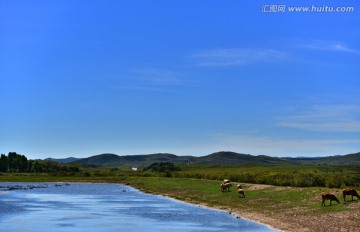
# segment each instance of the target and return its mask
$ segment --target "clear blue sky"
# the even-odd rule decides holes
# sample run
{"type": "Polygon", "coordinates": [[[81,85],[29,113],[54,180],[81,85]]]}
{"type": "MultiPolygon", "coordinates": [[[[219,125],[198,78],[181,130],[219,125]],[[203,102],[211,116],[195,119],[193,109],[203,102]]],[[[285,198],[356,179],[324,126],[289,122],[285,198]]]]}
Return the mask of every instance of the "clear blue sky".
{"type": "Polygon", "coordinates": [[[30,1],[6,0],[0,2],[0,154],[15,151],[33,159],[51,157],[59,158],[71,156],[86,157],[106,152],[127,155],[167,152],[175,154],[200,156],[222,150],[257,155],[262,154],[274,156],[318,156],[346,154],[360,151],[360,1],[287,0],[245,1],[136,0],[106,1],[30,1]],[[354,12],[290,12],[288,6],[349,6],[354,7],[354,12]],[[270,13],[268,5],[286,4],[285,12],[270,13]]]}

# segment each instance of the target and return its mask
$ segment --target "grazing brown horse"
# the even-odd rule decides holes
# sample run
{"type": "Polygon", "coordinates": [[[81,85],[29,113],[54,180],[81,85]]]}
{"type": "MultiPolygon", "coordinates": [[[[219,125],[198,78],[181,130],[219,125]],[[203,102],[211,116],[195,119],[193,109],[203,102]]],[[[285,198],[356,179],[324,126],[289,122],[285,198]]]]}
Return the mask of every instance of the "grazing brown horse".
{"type": "Polygon", "coordinates": [[[239,199],[241,196],[241,198],[245,198],[245,194],[243,190],[244,189],[239,188],[237,190],[239,199]]]}
{"type": "Polygon", "coordinates": [[[244,190],[243,190],[241,185],[239,183],[237,186],[237,191],[239,199],[241,196],[241,198],[245,198],[245,195],[244,190]]]}
{"type": "Polygon", "coordinates": [[[358,193],[357,194],[356,190],[349,188],[344,189],[342,190],[344,201],[345,203],[345,199],[347,195],[351,195],[352,199],[353,202],[353,196],[356,196],[359,200],[360,198],[360,197],[358,193]]]}
{"type": "Polygon", "coordinates": [[[231,183],[222,183],[220,186],[222,192],[226,191],[226,189],[229,193],[230,191],[230,187],[232,186],[231,183]]]}
{"type": "Polygon", "coordinates": [[[340,203],[337,197],[333,194],[328,193],[326,194],[322,194],[322,206],[325,206],[325,200],[330,200],[330,207],[332,204],[333,199],[335,201],[339,204],[340,203]]]}

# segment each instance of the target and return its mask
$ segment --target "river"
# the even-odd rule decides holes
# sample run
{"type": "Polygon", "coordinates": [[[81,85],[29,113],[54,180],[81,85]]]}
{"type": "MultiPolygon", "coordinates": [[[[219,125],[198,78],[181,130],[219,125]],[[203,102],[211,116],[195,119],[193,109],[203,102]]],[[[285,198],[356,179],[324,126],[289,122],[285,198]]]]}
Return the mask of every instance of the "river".
{"type": "Polygon", "coordinates": [[[128,232],[147,231],[170,231],[174,232],[181,231],[255,231],[275,231],[265,225],[242,219],[238,219],[232,215],[222,211],[209,209],[176,201],[165,197],[143,193],[131,187],[117,184],[80,184],[30,183],[0,183],[0,225],[1,231],[14,232],[35,232],[47,231],[58,232],[124,231],[128,232]]]}

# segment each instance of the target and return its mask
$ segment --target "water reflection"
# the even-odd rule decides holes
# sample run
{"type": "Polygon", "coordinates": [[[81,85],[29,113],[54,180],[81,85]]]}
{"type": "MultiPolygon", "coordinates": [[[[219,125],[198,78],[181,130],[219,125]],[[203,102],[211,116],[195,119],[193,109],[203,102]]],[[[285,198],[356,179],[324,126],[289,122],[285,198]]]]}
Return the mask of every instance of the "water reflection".
{"type": "MultiPolygon", "coordinates": [[[[220,211],[207,209],[171,200],[163,197],[146,194],[127,186],[111,184],[76,184],[57,186],[53,184],[48,184],[47,188],[20,189],[9,191],[4,189],[0,191],[0,226],[2,231],[50,231],[102,231],[202,231],[273,231],[267,227],[245,220],[237,219],[231,215],[220,211]]],[[[21,183],[13,184],[2,182],[2,186],[21,185],[21,183]]]]}

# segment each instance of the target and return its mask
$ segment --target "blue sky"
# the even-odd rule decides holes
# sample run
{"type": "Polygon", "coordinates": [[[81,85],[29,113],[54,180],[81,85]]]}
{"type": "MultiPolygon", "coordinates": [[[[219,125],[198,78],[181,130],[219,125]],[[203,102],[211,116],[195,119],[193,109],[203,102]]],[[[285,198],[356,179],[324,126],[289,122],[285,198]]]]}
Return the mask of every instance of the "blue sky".
{"type": "Polygon", "coordinates": [[[231,151],[256,155],[262,154],[274,156],[318,156],[346,154],[360,151],[360,5],[357,1],[269,1],[189,1],[185,0],[123,1],[12,1],[0,2],[0,153],[15,151],[31,158],[62,157],[86,157],[106,152],[128,155],[168,152],[173,154],[202,156],[217,151],[231,151]],[[289,6],[352,6],[354,12],[289,12],[289,6]],[[280,4],[287,6],[285,12],[261,12],[266,7],[280,4]]]}

